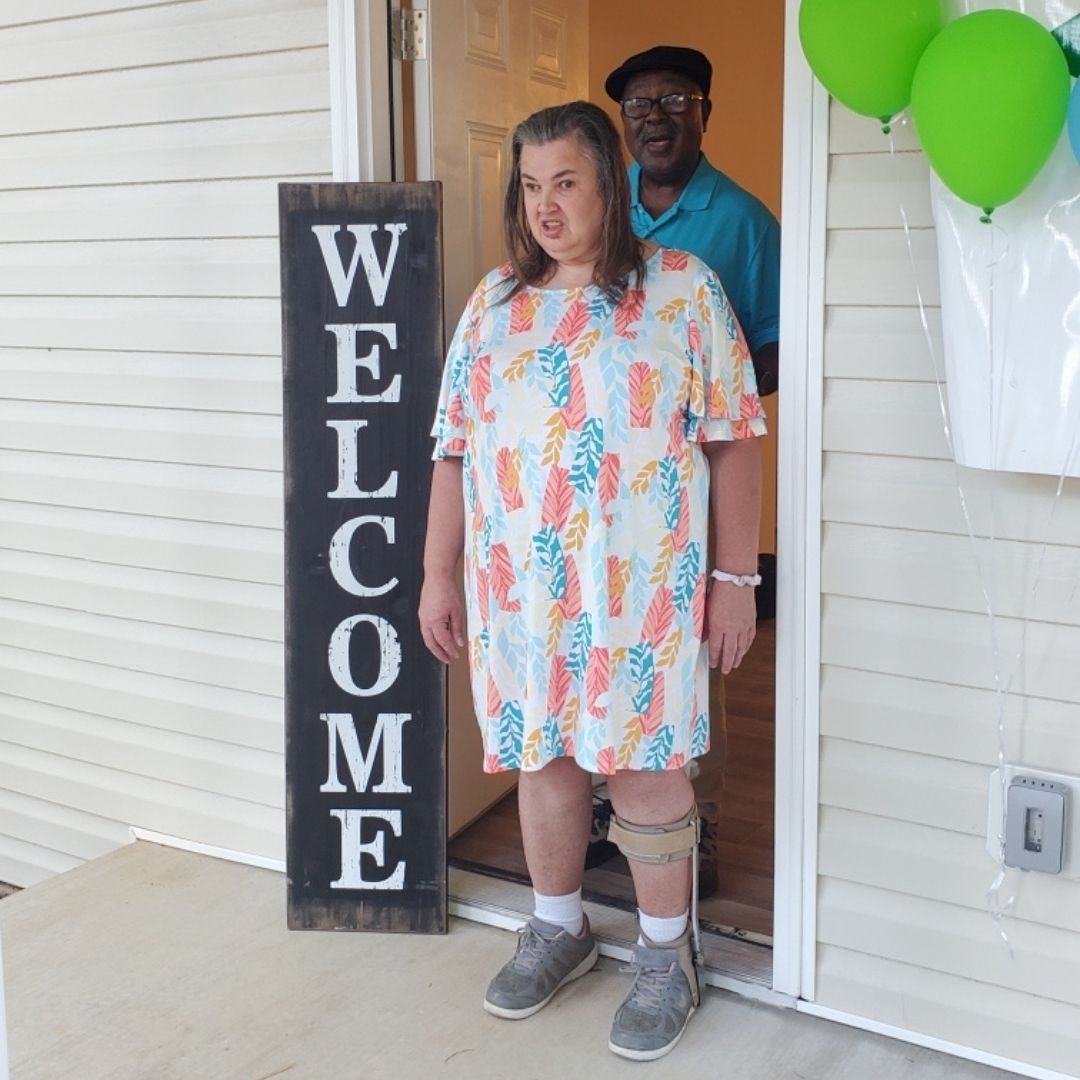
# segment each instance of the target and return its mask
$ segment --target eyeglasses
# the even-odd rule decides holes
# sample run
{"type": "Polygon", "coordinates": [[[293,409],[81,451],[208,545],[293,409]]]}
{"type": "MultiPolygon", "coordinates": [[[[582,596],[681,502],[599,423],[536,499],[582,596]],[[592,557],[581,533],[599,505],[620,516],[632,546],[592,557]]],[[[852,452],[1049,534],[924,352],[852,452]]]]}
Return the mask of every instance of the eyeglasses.
{"type": "Polygon", "coordinates": [[[703,95],[699,93],[671,93],[658,98],[638,97],[629,98],[621,100],[621,109],[624,116],[631,119],[641,119],[647,117],[651,112],[654,105],[659,104],[662,111],[668,115],[675,115],[683,113],[689,109],[692,102],[705,100],[703,95]]]}

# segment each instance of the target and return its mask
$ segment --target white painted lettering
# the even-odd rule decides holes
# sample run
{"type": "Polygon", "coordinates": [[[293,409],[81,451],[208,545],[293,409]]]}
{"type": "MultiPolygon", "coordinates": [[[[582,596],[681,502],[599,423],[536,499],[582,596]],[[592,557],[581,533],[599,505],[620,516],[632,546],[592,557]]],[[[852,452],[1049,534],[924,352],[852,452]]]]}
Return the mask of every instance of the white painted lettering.
{"type": "Polygon", "coordinates": [[[327,494],[329,498],[353,499],[358,498],[391,498],[397,495],[398,471],[394,469],[380,488],[373,491],[363,491],[359,489],[358,482],[359,455],[358,450],[358,432],[369,424],[369,420],[328,420],[326,425],[337,432],[338,456],[338,487],[327,494]]]}
{"type": "Polygon", "coordinates": [[[398,584],[398,579],[394,577],[378,586],[367,586],[360,582],[351,567],[350,550],[353,537],[359,528],[367,523],[380,526],[385,533],[389,544],[395,544],[395,519],[391,517],[367,515],[351,519],[338,528],[331,541],[329,549],[329,566],[334,579],[341,588],[352,595],[364,597],[374,597],[385,595],[398,584]]]}
{"type": "Polygon", "coordinates": [[[345,792],[348,788],[339,780],[337,748],[339,744],[344,751],[354,790],[359,793],[366,792],[380,747],[382,751],[383,780],[371,790],[377,793],[411,793],[412,788],[402,781],[403,752],[402,727],[413,717],[407,713],[378,713],[366,756],[362,751],[353,715],[344,713],[323,713],[319,718],[327,724],[328,748],[327,780],[320,788],[320,792],[345,792]]]}
{"type": "Polygon", "coordinates": [[[328,653],[330,671],[334,680],[343,691],[357,697],[374,697],[386,691],[395,682],[401,668],[402,652],[400,642],[394,627],[381,617],[365,613],[348,617],[336,627],[331,636],[328,653]],[[374,683],[368,688],[360,688],[353,679],[349,657],[352,634],[356,627],[365,623],[376,628],[379,641],[379,673],[374,683]]]}
{"type": "Polygon", "coordinates": [[[343,227],[332,225],[313,225],[312,230],[318,241],[323,259],[339,308],[347,305],[356,273],[358,262],[361,262],[376,306],[383,307],[398,251],[400,237],[407,229],[407,223],[383,224],[383,229],[391,234],[391,241],[385,267],[379,265],[372,238],[379,225],[374,224],[345,226],[356,241],[349,269],[345,271],[335,239],[343,227]]]}
{"type": "Polygon", "coordinates": [[[382,336],[391,350],[397,349],[397,329],[395,323],[362,323],[358,324],[329,324],[324,328],[335,335],[337,346],[337,386],[335,394],[327,398],[328,403],[379,402],[399,402],[401,392],[401,374],[396,375],[382,392],[373,394],[360,394],[358,387],[358,372],[361,368],[369,372],[375,381],[380,378],[380,346],[377,342],[365,356],[357,356],[357,333],[368,332],[382,336]]]}
{"type": "Polygon", "coordinates": [[[360,858],[365,854],[373,857],[378,867],[385,867],[385,830],[380,828],[374,840],[362,844],[362,832],[364,820],[371,819],[380,821],[386,824],[396,838],[402,835],[401,811],[376,809],[369,810],[348,809],[344,810],[331,810],[330,814],[341,822],[341,877],[331,883],[331,888],[343,889],[402,890],[404,886],[406,863],[400,860],[389,876],[375,880],[364,879],[360,858]]]}

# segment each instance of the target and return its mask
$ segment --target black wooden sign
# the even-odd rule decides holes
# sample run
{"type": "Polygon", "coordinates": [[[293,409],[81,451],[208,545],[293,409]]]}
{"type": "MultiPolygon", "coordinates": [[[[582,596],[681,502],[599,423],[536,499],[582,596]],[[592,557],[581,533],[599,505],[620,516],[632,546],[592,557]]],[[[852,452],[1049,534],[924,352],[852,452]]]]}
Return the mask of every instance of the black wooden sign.
{"type": "Polygon", "coordinates": [[[417,619],[432,444],[429,433],[436,405],[442,357],[441,190],[433,184],[282,184],[279,191],[284,349],[287,863],[290,928],[439,932],[446,931],[446,712],[443,668],[425,651],[417,619]]]}

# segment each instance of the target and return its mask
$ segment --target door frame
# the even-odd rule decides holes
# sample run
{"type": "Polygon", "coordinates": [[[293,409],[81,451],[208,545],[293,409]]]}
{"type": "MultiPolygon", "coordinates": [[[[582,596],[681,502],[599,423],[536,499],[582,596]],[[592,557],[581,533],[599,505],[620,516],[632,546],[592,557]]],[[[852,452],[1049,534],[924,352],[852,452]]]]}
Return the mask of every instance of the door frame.
{"type": "Polygon", "coordinates": [[[390,33],[390,5],[388,0],[327,0],[332,172],[334,182],[378,181],[385,182],[394,179],[395,120],[391,90],[390,33]]]}
{"type": "MultiPolygon", "coordinates": [[[[780,366],[777,509],[776,797],[775,810],[773,975],[771,1001],[790,1004],[815,998],[821,595],[820,589],[825,239],[828,151],[828,96],[814,78],[803,56],[798,37],[798,0],[785,0],[780,366]]],[[[391,0],[328,0],[332,94],[331,110],[335,180],[390,179],[394,174],[394,117],[388,48],[391,0]]],[[[416,63],[414,87],[417,179],[431,179],[431,112],[433,96],[427,63],[416,63]]],[[[454,913],[485,922],[502,923],[483,909],[460,903],[454,913]]],[[[746,984],[747,992],[761,998],[761,988],[746,984]]],[[[414,0],[413,8],[427,9],[427,0],[414,0]]]]}
{"type": "Polygon", "coordinates": [[[795,999],[814,1001],[816,958],[821,592],[820,586],[823,419],[825,273],[829,98],[808,67],[797,35],[799,0],[786,0],[785,17],[780,359],[777,513],[778,549],[776,686],[776,769],[773,990],[795,999]]]}

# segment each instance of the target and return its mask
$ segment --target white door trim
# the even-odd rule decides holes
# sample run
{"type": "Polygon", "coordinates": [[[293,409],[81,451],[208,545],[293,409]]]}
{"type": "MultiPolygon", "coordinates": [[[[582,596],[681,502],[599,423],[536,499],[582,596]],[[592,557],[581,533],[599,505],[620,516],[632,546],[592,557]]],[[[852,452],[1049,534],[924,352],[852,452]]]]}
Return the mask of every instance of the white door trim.
{"type": "Polygon", "coordinates": [[[774,883],[774,992],[813,1001],[815,968],[818,787],[818,723],[820,651],[820,555],[825,226],[828,150],[828,96],[813,77],[803,56],[798,35],[798,0],[786,0],[782,217],[782,241],[777,521],[778,545],[776,691],[776,803],[774,883]]]}
{"type": "MultiPolygon", "coordinates": [[[[430,181],[435,179],[434,144],[434,133],[432,67],[430,58],[413,62],[413,101],[416,177],[417,181],[430,181]]],[[[428,12],[429,0],[412,0],[412,10],[428,12]]]]}
{"type": "Polygon", "coordinates": [[[327,0],[331,108],[331,138],[334,181],[390,181],[393,177],[393,109],[390,84],[389,16],[387,0],[327,0]]]}

